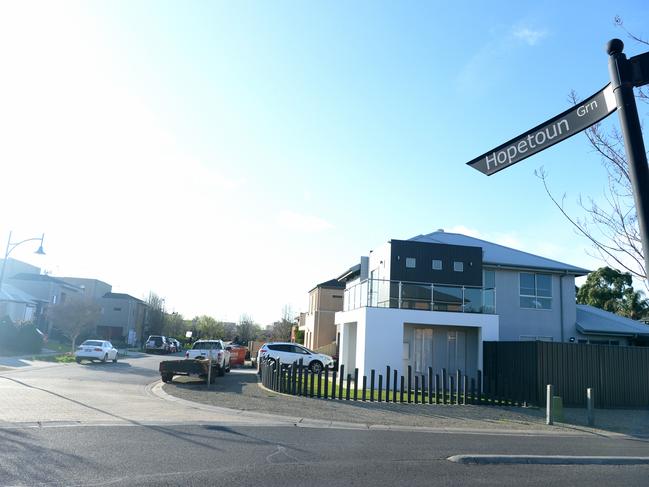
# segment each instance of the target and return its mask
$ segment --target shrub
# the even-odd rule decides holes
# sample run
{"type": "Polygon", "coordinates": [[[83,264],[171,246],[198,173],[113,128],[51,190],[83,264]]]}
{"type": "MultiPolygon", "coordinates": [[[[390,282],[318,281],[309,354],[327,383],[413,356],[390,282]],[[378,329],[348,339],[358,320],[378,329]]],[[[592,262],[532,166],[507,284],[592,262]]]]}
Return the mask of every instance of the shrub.
{"type": "Polygon", "coordinates": [[[14,324],[8,316],[0,320],[0,349],[9,352],[40,353],[43,343],[43,335],[34,324],[29,322],[22,324],[14,324]]]}

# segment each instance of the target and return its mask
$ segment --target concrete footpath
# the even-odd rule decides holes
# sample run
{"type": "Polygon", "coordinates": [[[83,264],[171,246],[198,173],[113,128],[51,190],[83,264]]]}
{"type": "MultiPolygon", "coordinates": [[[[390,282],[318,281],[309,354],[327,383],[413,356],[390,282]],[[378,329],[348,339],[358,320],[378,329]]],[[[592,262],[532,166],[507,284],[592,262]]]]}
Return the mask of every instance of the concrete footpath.
{"type": "Polygon", "coordinates": [[[297,421],[313,421],[325,424],[346,424],[369,428],[422,429],[525,434],[576,434],[608,436],[626,435],[649,440],[649,410],[596,410],[596,428],[587,427],[586,411],[582,409],[564,409],[564,422],[558,422],[553,426],[545,426],[545,410],[537,408],[431,405],[397,404],[324,400],[282,395],[266,389],[258,384],[257,375],[250,369],[236,369],[224,377],[219,377],[209,390],[204,382],[191,378],[177,376],[173,383],[161,385],[156,388],[160,396],[169,395],[175,398],[201,404],[245,412],[287,417],[297,421]]]}

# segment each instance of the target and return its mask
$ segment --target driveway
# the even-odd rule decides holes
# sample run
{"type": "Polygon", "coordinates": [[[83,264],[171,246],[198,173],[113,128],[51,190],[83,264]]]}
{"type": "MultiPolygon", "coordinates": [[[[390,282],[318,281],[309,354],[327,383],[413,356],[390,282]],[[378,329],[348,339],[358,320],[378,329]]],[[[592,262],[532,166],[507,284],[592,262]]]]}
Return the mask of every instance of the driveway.
{"type": "Polygon", "coordinates": [[[231,423],[249,423],[251,419],[243,418],[235,411],[230,412],[224,411],[216,412],[171,402],[150,393],[151,384],[159,380],[158,363],[167,357],[140,354],[121,359],[117,363],[69,364],[54,364],[40,361],[37,366],[24,365],[0,371],[0,426],[37,424],[135,424],[169,422],[185,423],[217,421],[231,423]]]}

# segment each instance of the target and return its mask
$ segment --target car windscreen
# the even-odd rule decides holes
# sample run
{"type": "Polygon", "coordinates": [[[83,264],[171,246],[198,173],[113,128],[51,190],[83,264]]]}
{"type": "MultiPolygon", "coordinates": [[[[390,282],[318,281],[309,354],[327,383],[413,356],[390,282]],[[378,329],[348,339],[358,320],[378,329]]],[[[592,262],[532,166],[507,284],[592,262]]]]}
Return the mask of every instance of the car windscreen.
{"type": "Polygon", "coordinates": [[[160,346],[162,343],[162,337],[158,336],[153,337],[153,335],[151,338],[150,336],[148,341],[152,342],[151,341],[155,343],[156,346],[160,346]]]}
{"type": "Polygon", "coordinates": [[[207,350],[222,349],[221,343],[219,342],[197,342],[193,345],[192,349],[196,350],[198,349],[203,350],[207,350]]]}
{"type": "Polygon", "coordinates": [[[98,341],[89,340],[85,341],[80,345],[85,346],[101,347],[103,344],[103,342],[102,341],[98,341]]]}

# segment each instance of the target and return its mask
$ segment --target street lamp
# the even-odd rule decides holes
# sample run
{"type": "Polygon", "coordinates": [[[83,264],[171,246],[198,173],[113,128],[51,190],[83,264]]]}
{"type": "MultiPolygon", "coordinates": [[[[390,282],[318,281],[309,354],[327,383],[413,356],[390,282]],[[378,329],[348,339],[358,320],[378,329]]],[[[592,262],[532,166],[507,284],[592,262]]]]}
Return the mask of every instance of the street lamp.
{"type": "Polygon", "coordinates": [[[34,241],[39,240],[40,244],[38,248],[35,253],[41,255],[45,255],[43,248],[44,232],[41,237],[36,237],[27,239],[17,242],[11,242],[11,237],[12,233],[10,230],[1,271],[0,272],[0,291],[2,290],[2,286],[4,277],[7,260],[10,253],[18,246],[29,241],[34,241]]]}

